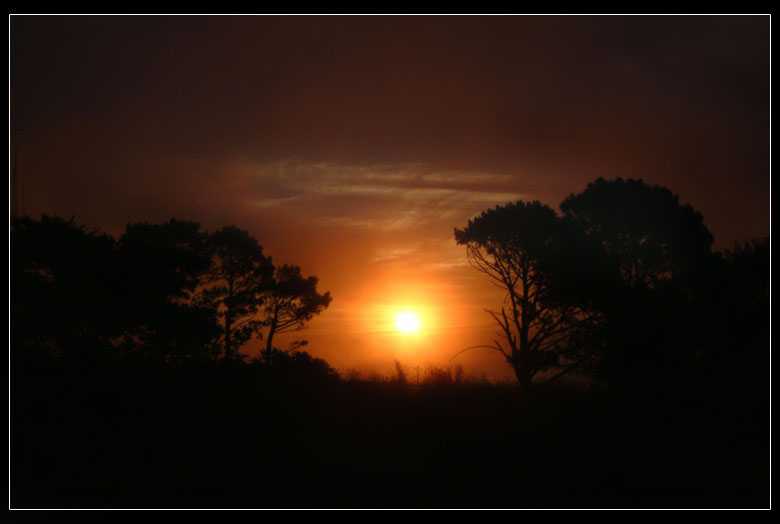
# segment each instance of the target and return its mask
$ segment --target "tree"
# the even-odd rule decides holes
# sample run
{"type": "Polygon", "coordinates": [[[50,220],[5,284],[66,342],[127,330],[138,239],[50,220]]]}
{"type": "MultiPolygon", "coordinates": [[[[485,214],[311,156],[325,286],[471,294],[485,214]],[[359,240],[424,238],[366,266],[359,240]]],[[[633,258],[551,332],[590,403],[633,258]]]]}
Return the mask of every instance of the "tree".
{"type": "Polygon", "coordinates": [[[701,292],[697,293],[695,306],[692,310],[694,328],[699,342],[697,348],[703,368],[707,372],[721,394],[725,394],[733,398],[753,394],[752,409],[758,408],[768,396],[770,360],[770,237],[764,237],[745,240],[724,251],[702,280],[701,292]]]}
{"type": "Polygon", "coordinates": [[[211,310],[192,303],[193,294],[198,283],[209,268],[211,261],[208,245],[208,235],[200,229],[200,223],[172,219],[163,224],[138,223],[128,225],[118,244],[122,288],[123,318],[127,326],[127,334],[147,352],[151,352],[164,360],[170,356],[189,357],[201,354],[203,349],[215,337],[216,321],[211,310]]]}
{"type": "Polygon", "coordinates": [[[235,358],[238,348],[245,343],[254,335],[260,336],[263,322],[256,318],[265,296],[271,285],[273,273],[273,268],[270,257],[266,257],[258,241],[247,232],[234,226],[227,226],[211,234],[209,240],[210,250],[213,258],[211,266],[206,275],[204,287],[200,293],[199,303],[210,307],[217,312],[217,316],[221,325],[221,335],[216,342],[222,349],[223,360],[229,361],[235,358]]]}
{"type": "Polygon", "coordinates": [[[172,301],[189,299],[203,274],[210,267],[210,257],[208,249],[208,234],[202,230],[197,222],[172,219],[162,224],[150,224],[145,222],[127,225],[124,234],[120,237],[118,245],[125,278],[134,292],[153,301],[172,301]]]}
{"type": "Polygon", "coordinates": [[[592,316],[575,301],[567,302],[560,300],[557,283],[579,279],[573,272],[567,272],[565,239],[573,234],[552,209],[536,201],[529,203],[519,202],[487,210],[467,224],[465,229],[455,229],[455,238],[458,244],[466,246],[468,259],[472,266],[489,276],[494,284],[506,291],[506,297],[500,309],[487,311],[499,326],[504,344],[497,340],[491,346],[477,346],[498,350],[512,366],[518,380],[523,387],[528,387],[537,373],[555,367],[563,369],[553,379],[569,371],[582,361],[582,334],[592,316]]]}
{"type": "Polygon", "coordinates": [[[677,369],[683,377],[693,361],[695,343],[695,330],[691,324],[694,295],[697,291],[697,281],[712,263],[712,236],[703,222],[702,216],[689,205],[680,205],[679,197],[666,188],[636,180],[619,178],[609,181],[600,178],[588,185],[582,193],[571,195],[560,204],[564,219],[603,251],[611,279],[596,295],[597,306],[604,316],[602,330],[604,345],[598,373],[612,383],[627,387],[643,387],[641,378],[655,382],[677,369]]]}
{"type": "MultiPolygon", "coordinates": [[[[275,335],[286,332],[296,331],[302,329],[308,321],[328,307],[332,299],[329,292],[320,295],[317,291],[318,278],[314,276],[303,278],[300,267],[291,265],[283,265],[276,268],[273,280],[268,290],[264,295],[265,301],[264,311],[266,316],[264,323],[269,329],[266,339],[266,351],[270,353],[273,348],[273,340],[275,335]]],[[[297,345],[304,345],[300,340],[297,345]]]]}
{"type": "Polygon", "coordinates": [[[711,257],[712,236],[703,222],[703,217],[689,205],[682,206],[679,202],[679,197],[666,188],[658,185],[649,186],[641,180],[617,178],[611,181],[600,178],[588,185],[583,193],[572,194],[559,205],[564,216],[586,235],[597,240],[603,247],[620,274],[624,284],[633,289],[641,288],[654,289],[665,282],[693,273],[711,257]]]}
{"type": "Polygon", "coordinates": [[[119,310],[120,302],[116,289],[117,279],[115,241],[110,236],[75,225],[73,218],[68,220],[44,215],[39,221],[26,216],[12,221],[10,236],[10,289],[11,341],[15,349],[23,348],[61,356],[84,356],[107,352],[111,347],[111,338],[119,334],[122,320],[119,310]]]}

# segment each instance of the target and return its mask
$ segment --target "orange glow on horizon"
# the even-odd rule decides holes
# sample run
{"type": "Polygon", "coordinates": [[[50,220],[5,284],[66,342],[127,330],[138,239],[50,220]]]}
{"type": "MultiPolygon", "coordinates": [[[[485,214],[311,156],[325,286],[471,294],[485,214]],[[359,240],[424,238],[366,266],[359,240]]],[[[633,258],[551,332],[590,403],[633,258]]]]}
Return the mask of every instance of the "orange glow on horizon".
{"type": "MultiPolygon", "coordinates": [[[[454,362],[450,359],[465,348],[484,343],[495,338],[495,325],[484,311],[485,307],[501,302],[503,295],[491,286],[485,286],[481,278],[471,267],[437,267],[426,258],[427,252],[418,253],[414,264],[407,264],[402,261],[369,265],[370,272],[363,275],[362,286],[349,286],[350,280],[335,281],[323,277],[322,286],[334,294],[334,302],[322,315],[314,318],[306,330],[282,335],[277,338],[280,348],[301,337],[310,341],[307,351],[324,359],[339,370],[356,369],[364,373],[376,372],[391,375],[395,370],[394,361],[400,362],[409,369],[416,367],[423,370],[429,365],[442,366],[461,364],[472,374],[479,377],[483,372],[494,378],[503,378],[512,372],[503,361],[488,351],[474,351],[461,354],[454,362]],[[463,293],[463,285],[469,285],[470,293],[463,293]]],[[[319,274],[326,274],[323,270],[312,269],[319,274]]]]}

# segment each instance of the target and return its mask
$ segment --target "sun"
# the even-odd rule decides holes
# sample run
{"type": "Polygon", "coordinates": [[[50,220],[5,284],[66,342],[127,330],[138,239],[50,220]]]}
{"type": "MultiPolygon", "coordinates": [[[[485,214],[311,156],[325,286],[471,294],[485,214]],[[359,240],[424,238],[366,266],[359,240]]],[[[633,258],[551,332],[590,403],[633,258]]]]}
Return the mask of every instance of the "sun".
{"type": "Polygon", "coordinates": [[[420,328],[420,322],[419,318],[416,314],[409,312],[401,312],[396,315],[395,327],[400,331],[404,333],[408,333],[416,331],[420,328]]]}

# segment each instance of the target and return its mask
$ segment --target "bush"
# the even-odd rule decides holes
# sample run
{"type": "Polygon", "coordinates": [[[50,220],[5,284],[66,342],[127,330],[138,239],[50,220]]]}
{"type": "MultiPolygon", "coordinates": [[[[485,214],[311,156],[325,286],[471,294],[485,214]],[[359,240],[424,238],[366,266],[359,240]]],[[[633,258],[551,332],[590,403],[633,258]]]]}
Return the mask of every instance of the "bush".
{"type": "Polygon", "coordinates": [[[313,357],[305,351],[299,351],[287,352],[276,349],[262,351],[260,357],[254,359],[252,363],[269,372],[274,376],[291,379],[304,379],[308,381],[336,381],[340,379],[338,372],[329,365],[324,359],[313,357]]]}

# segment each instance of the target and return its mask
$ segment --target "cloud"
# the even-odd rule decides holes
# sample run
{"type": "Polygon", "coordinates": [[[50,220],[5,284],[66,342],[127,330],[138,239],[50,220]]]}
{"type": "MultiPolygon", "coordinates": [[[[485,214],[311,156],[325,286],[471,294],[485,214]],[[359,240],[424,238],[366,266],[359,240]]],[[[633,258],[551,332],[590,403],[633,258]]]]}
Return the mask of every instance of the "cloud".
{"type": "Polygon", "coordinates": [[[509,174],[450,170],[435,170],[421,163],[405,164],[342,164],[326,162],[313,162],[296,159],[285,159],[272,162],[239,162],[227,167],[233,175],[234,185],[245,197],[244,203],[255,208],[274,208],[300,211],[299,220],[306,223],[315,223],[325,226],[384,231],[405,230],[443,221],[457,222],[464,217],[497,204],[531,198],[527,193],[510,190],[517,177],[509,174]]]}

